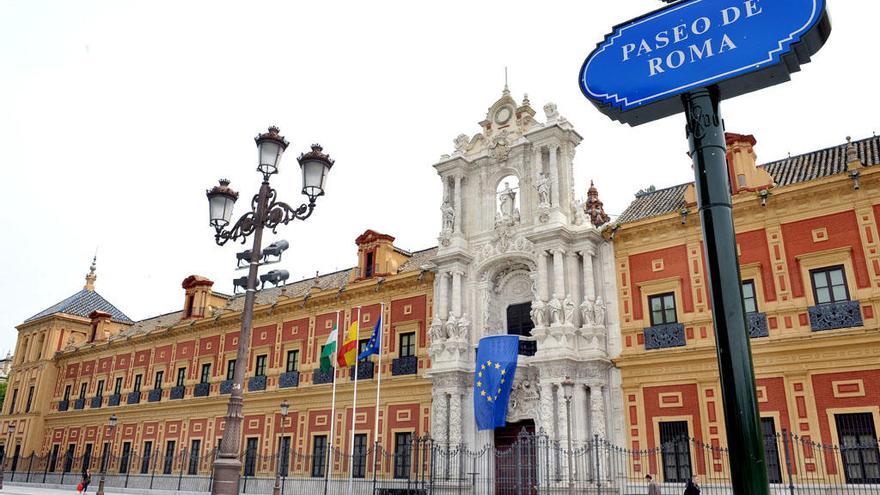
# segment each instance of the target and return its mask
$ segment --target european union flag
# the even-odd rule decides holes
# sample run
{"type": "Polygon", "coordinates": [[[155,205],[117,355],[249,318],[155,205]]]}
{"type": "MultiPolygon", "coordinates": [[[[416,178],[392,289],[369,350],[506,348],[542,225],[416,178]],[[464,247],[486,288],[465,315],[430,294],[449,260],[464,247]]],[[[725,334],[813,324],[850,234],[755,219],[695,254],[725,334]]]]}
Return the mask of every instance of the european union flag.
{"type": "Polygon", "coordinates": [[[380,315],[371,336],[364,350],[360,354],[357,359],[361,361],[367,358],[371,355],[380,353],[381,345],[382,319],[380,315]]]}
{"type": "Polygon", "coordinates": [[[494,429],[505,426],[507,409],[517,364],[519,336],[515,335],[497,335],[482,338],[478,345],[474,382],[474,412],[478,430],[494,429]]]}

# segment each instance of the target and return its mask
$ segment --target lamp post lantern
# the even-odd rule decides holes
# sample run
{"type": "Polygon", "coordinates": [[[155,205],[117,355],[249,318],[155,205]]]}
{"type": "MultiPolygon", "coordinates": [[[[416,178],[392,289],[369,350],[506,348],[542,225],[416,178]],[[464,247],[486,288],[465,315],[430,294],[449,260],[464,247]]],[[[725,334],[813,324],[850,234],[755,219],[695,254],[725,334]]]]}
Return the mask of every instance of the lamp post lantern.
{"type": "Polygon", "coordinates": [[[0,455],[0,489],[4,488],[3,487],[4,476],[7,453],[11,445],[13,435],[15,431],[15,425],[13,422],[9,422],[7,428],[7,439],[2,452],[2,455],[0,455]]]}
{"type": "Polygon", "coordinates": [[[299,156],[298,160],[302,173],[302,192],[309,200],[295,208],[277,199],[277,192],[270,187],[269,178],[278,172],[282,156],[289,144],[273,125],[267,132],[257,136],[255,140],[258,150],[257,170],[263,177],[259,191],[251,200],[251,210],[245,213],[230,227],[233,207],[239,195],[230,188],[228,180],[221,180],[219,185],[207,191],[209,203],[210,224],[215,230],[215,242],[221,246],[231,240],[240,240],[243,244],[249,236],[253,235],[239,342],[233,376],[232,387],[225,419],[225,425],[219,453],[213,464],[213,478],[212,495],[237,495],[241,468],[240,451],[244,375],[249,354],[254,302],[261,256],[263,229],[267,228],[275,232],[279,225],[309,218],[314,210],[317,197],[324,195],[327,176],[334,163],[318,144],[313,144],[310,151],[299,156]]]}
{"type": "Polygon", "coordinates": [[[289,411],[289,403],[285,398],[280,405],[280,411],[281,421],[279,430],[282,435],[279,444],[279,453],[276,465],[276,472],[275,483],[273,489],[273,495],[281,495],[281,464],[282,456],[287,460],[288,453],[284,451],[283,442],[284,424],[289,411]]]}
{"type": "Polygon", "coordinates": [[[114,414],[109,417],[108,427],[110,432],[110,440],[108,444],[108,448],[102,461],[101,475],[96,495],[104,495],[104,491],[106,471],[109,463],[107,458],[112,455],[113,445],[113,441],[115,437],[115,429],[117,425],[117,416],[114,414]]]}
{"type": "Polygon", "coordinates": [[[562,383],[563,395],[566,406],[567,445],[568,453],[567,459],[568,481],[568,491],[569,495],[574,495],[575,491],[574,487],[573,470],[573,456],[571,418],[571,404],[575,383],[567,376],[562,383]]]}

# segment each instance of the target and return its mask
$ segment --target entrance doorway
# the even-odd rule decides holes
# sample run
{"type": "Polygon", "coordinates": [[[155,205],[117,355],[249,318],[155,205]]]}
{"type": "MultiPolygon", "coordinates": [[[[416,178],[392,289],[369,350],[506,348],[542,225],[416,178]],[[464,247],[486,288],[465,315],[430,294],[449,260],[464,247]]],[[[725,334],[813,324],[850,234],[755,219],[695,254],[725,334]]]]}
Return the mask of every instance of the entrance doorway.
{"type": "Polygon", "coordinates": [[[534,420],[525,420],[514,423],[509,423],[504,427],[496,429],[494,433],[495,453],[495,495],[532,495],[538,492],[537,464],[538,460],[534,420]]]}

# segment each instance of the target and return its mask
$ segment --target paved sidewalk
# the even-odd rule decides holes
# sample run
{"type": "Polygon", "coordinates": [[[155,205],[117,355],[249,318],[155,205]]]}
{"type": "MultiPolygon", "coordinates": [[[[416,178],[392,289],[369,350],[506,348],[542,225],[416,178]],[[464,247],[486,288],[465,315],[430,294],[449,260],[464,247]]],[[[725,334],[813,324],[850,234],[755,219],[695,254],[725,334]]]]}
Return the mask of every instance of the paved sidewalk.
{"type": "MultiPolygon", "coordinates": [[[[4,486],[0,493],[4,495],[8,494],[21,495],[67,495],[76,494],[76,487],[72,486],[68,489],[64,490],[60,489],[55,489],[43,488],[32,486],[11,486],[5,483],[4,486]]],[[[97,489],[97,486],[90,486],[86,495],[94,495],[97,489]]],[[[110,492],[105,489],[105,495],[125,495],[118,492],[110,492]]]]}

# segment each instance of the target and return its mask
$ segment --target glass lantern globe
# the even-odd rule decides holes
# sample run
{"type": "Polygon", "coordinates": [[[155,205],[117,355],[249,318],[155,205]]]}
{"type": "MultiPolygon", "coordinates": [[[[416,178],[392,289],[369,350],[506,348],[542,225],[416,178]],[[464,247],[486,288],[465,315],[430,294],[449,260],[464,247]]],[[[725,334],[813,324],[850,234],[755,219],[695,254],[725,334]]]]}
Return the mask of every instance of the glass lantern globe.
{"type": "Polygon", "coordinates": [[[210,225],[215,228],[222,229],[230,223],[233,211],[234,202],[238,199],[238,193],[228,187],[230,183],[227,179],[221,179],[218,186],[206,191],[206,194],[209,201],[209,211],[210,225]]]}
{"type": "Polygon", "coordinates": [[[280,405],[281,412],[281,416],[284,417],[288,416],[289,408],[289,404],[288,402],[285,398],[280,405]]]}
{"type": "Polygon", "coordinates": [[[284,137],[279,134],[280,131],[278,127],[273,126],[269,128],[267,133],[258,135],[255,139],[258,149],[258,165],[257,170],[266,176],[277,173],[281,158],[289,143],[284,137]]]}
{"type": "Polygon", "coordinates": [[[573,396],[574,388],[575,384],[570,378],[566,377],[566,378],[561,384],[563,391],[563,395],[566,400],[570,400],[573,396]]]}
{"type": "Polygon", "coordinates": [[[298,159],[302,173],[302,193],[307,196],[313,201],[316,197],[324,195],[327,177],[335,161],[325,154],[320,144],[313,144],[310,151],[301,155],[298,159]]]}

